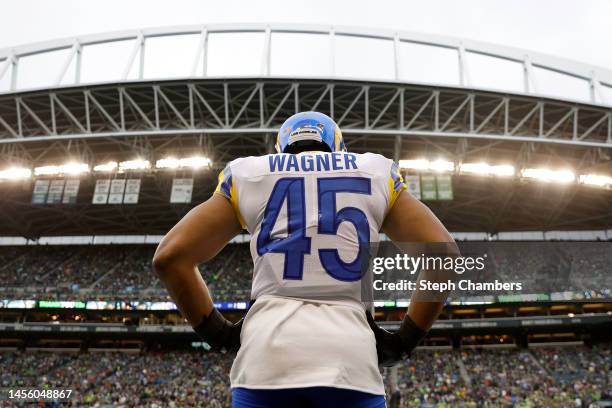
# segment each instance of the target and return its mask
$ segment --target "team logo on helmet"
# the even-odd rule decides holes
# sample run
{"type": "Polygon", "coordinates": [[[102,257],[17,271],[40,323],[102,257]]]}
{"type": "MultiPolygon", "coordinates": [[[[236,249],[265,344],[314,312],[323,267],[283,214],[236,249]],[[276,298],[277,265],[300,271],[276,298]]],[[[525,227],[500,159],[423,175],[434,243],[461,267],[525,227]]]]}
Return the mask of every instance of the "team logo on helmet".
{"type": "Polygon", "coordinates": [[[326,144],[332,152],[337,151],[344,151],[345,147],[341,132],[338,126],[332,118],[320,112],[309,111],[295,114],[286,120],[281,127],[277,136],[276,147],[277,152],[284,152],[287,146],[300,141],[311,140],[326,144]]]}

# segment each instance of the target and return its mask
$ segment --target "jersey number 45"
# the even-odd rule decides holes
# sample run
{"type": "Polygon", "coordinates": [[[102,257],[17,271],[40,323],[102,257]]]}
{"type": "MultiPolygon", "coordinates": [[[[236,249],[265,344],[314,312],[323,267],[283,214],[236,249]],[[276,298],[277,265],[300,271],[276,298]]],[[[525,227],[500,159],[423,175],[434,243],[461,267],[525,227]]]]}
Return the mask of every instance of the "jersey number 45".
{"type": "MultiPolygon", "coordinates": [[[[261,257],[268,252],[285,254],[283,279],[299,280],[303,279],[304,256],[311,253],[311,238],[306,235],[305,181],[303,177],[286,177],[278,180],[271,193],[265,210],[260,232],[257,238],[257,252],[261,257]],[[287,204],[287,233],[285,237],[273,238],[272,233],[285,200],[287,204]]],[[[319,259],[323,268],[330,276],[342,281],[355,281],[360,279],[368,260],[370,232],[367,216],[362,210],[349,206],[337,211],[336,198],[337,193],[347,193],[371,195],[371,180],[363,177],[326,177],[317,179],[318,199],[318,234],[337,235],[340,224],[347,221],[356,228],[359,250],[353,262],[343,262],[337,248],[318,249],[319,259]]]]}

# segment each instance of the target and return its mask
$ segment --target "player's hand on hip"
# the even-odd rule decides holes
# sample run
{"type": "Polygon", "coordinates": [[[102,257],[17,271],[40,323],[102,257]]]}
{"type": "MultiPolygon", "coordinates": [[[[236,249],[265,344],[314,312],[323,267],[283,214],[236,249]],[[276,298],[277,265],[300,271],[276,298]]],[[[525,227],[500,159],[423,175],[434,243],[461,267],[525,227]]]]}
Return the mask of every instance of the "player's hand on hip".
{"type": "Polygon", "coordinates": [[[398,332],[392,333],[384,329],[377,325],[371,313],[366,311],[367,321],[375,336],[378,360],[379,365],[386,366],[392,366],[396,364],[405,357],[409,357],[420,341],[426,336],[427,332],[416,325],[408,315],[405,316],[398,332]]]}
{"type": "Polygon", "coordinates": [[[207,343],[211,346],[211,350],[216,351],[226,350],[229,351],[237,351],[240,347],[240,336],[244,318],[237,322],[233,323],[225,318],[215,307],[209,316],[204,317],[201,323],[194,327],[194,331],[207,343]]]}
{"type": "Polygon", "coordinates": [[[378,326],[374,320],[371,313],[368,310],[366,313],[367,321],[375,336],[376,342],[376,347],[378,359],[378,364],[384,366],[392,366],[401,361],[404,355],[404,352],[401,340],[397,333],[392,333],[378,326]]]}

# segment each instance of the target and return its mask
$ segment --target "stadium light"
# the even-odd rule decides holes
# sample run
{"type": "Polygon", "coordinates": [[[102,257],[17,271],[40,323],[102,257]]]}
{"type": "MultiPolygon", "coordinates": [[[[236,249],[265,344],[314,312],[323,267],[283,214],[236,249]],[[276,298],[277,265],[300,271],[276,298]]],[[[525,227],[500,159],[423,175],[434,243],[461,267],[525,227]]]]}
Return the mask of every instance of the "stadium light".
{"type": "Polygon", "coordinates": [[[44,175],[58,175],[63,174],[76,175],[89,172],[89,166],[84,163],[70,162],[62,165],[52,165],[36,167],[34,170],[34,174],[37,176],[44,175]]]}
{"type": "Polygon", "coordinates": [[[459,168],[460,173],[464,173],[484,175],[503,176],[512,176],[515,174],[515,170],[514,166],[510,165],[491,165],[487,163],[483,162],[478,162],[476,163],[462,163],[459,168]]]}
{"type": "Polygon", "coordinates": [[[206,157],[200,156],[193,156],[191,157],[183,158],[179,159],[171,157],[166,158],[157,160],[155,167],[159,169],[164,169],[168,168],[170,169],[183,168],[187,167],[197,169],[195,168],[207,167],[211,165],[212,163],[210,159],[206,157]]]}
{"type": "Polygon", "coordinates": [[[209,158],[201,156],[194,156],[180,159],[180,167],[189,167],[194,168],[208,167],[212,165],[212,162],[209,158]]]}
{"type": "Polygon", "coordinates": [[[156,161],[156,163],[155,167],[163,169],[168,168],[174,169],[179,167],[180,164],[179,159],[170,157],[168,158],[160,159],[156,161]]]}
{"type": "Polygon", "coordinates": [[[510,165],[493,165],[495,166],[491,166],[492,174],[496,176],[514,176],[515,172],[515,170],[514,166],[510,165]]]}
{"type": "Polygon", "coordinates": [[[602,175],[594,174],[588,174],[584,175],[579,175],[579,181],[580,183],[592,186],[605,187],[612,187],[612,177],[602,175]]]}
{"type": "Polygon", "coordinates": [[[89,166],[86,163],[70,162],[59,166],[60,172],[62,174],[76,175],[84,173],[88,173],[90,170],[89,166]]]}
{"type": "Polygon", "coordinates": [[[137,159],[133,159],[135,160],[124,161],[119,163],[119,171],[132,170],[142,170],[149,169],[150,167],[150,162],[147,160],[137,159]]]}
{"type": "Polygon", "coordinates": [[[572,171],[568,170],[554,170],[543,168],[527,168],[522,170],[522,177],[526,178],[535,179],[541,181],[548,182],[569,183],[575,181],[575,175],[572,171]]]}
{"type": "Polygon", "coordinates": [[[454,163],[446,160],[439,159],[437,160],[429,163],[429,169],[438,172],[450,172],[454,171],[454,163]]]}
{"type": "Polygon", "coordinates": [[[403,169],[423,170],[427,170],[429,166],[429,161],[425,159],[417,159],[415,160],[399,160],[399,167],[403,169]]]}
{"type": "Polygon", "coordinates": [[[47,166],[42,166],[34,168],[34,173],[36,176],[45,175],[56,175],[60,173],[59,166],[54,165],[51,165],[47,166]]]}
{"type": "Polygon", "coordinates": [[[114,161],[109,161],[109,162],[97,165],[93,167],[94,172],[111,172],[115,170],[118,166],[118,163],[114,161]]]}
{"type": "Polygon", "coordinates": [[[399,160],[399,167],[403,169],[409,169],[423,171],[448,172],[454,171],[454,164],[453,162],[440,159],[434,161],[430,161],[426,159],[417,159],[413,160],[399,160]]]}
{"type": "Polygon", "coordinates": [[[32,172],[30,169],[24,168],[15,167],[11,167],[0,171],[0,179],[7,180],[14,180],[23,179],[31,177],[32,172]]]}

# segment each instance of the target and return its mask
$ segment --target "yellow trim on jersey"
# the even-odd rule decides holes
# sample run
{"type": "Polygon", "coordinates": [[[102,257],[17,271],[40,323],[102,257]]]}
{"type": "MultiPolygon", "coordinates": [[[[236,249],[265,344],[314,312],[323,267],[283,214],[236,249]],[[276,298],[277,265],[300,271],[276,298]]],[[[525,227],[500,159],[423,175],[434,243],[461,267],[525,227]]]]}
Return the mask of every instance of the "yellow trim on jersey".
{"type": "Polygon", "coordinates": [[[219,194],[229,200],[240,223],[245,230],[247,227],[243,217],[239,209],[237,198],[237,193],[235,184],[233,178],[230,185],[229,196],[220,188],[225,180],[225,173],[223,169],[219,174],[218,179],[218,183],[214,193],[219,194]]]}
{"type": "Polygon", "coordinates": [[[230,197],[226,197],[228,196],[222,191],[221,190],[221,186],[224,180],[224,170],[223,170],[219,173],[218,178],[218,182],[216,187],[214,191],[214,193],[218,193],[227,198],[227,199],[231,199],[230,197]]]}
{"type": "Polygon", "coordinates": [[[335,151],[340,151],[341,141],[341,134],[340,129],[336,126],[334,133],[334,137],[335,151]]]}
{"type": "Polygon", "coordinates": [[[235,184],[232,179],[232,181],[230,189],[231,194],[230,195],[230,200],[233,206],[238,219],[243,229],[247,229],[247,226],[243,217],[240,211],[238,203],[238,197],[235,184]]]}
{"type": "Polygon", "coordinates": [[[388,180],[389,194],[389,208],[390,210],[393,206],[396,200],[399,196],[401,192],[407,188],[404,182],[403,178],[401,174],[399,174],[399,178],[401,183],[400,186],[399,190],[395,190],[395,182],[393,178],[394,177],[390,175],[388,180]]]}

